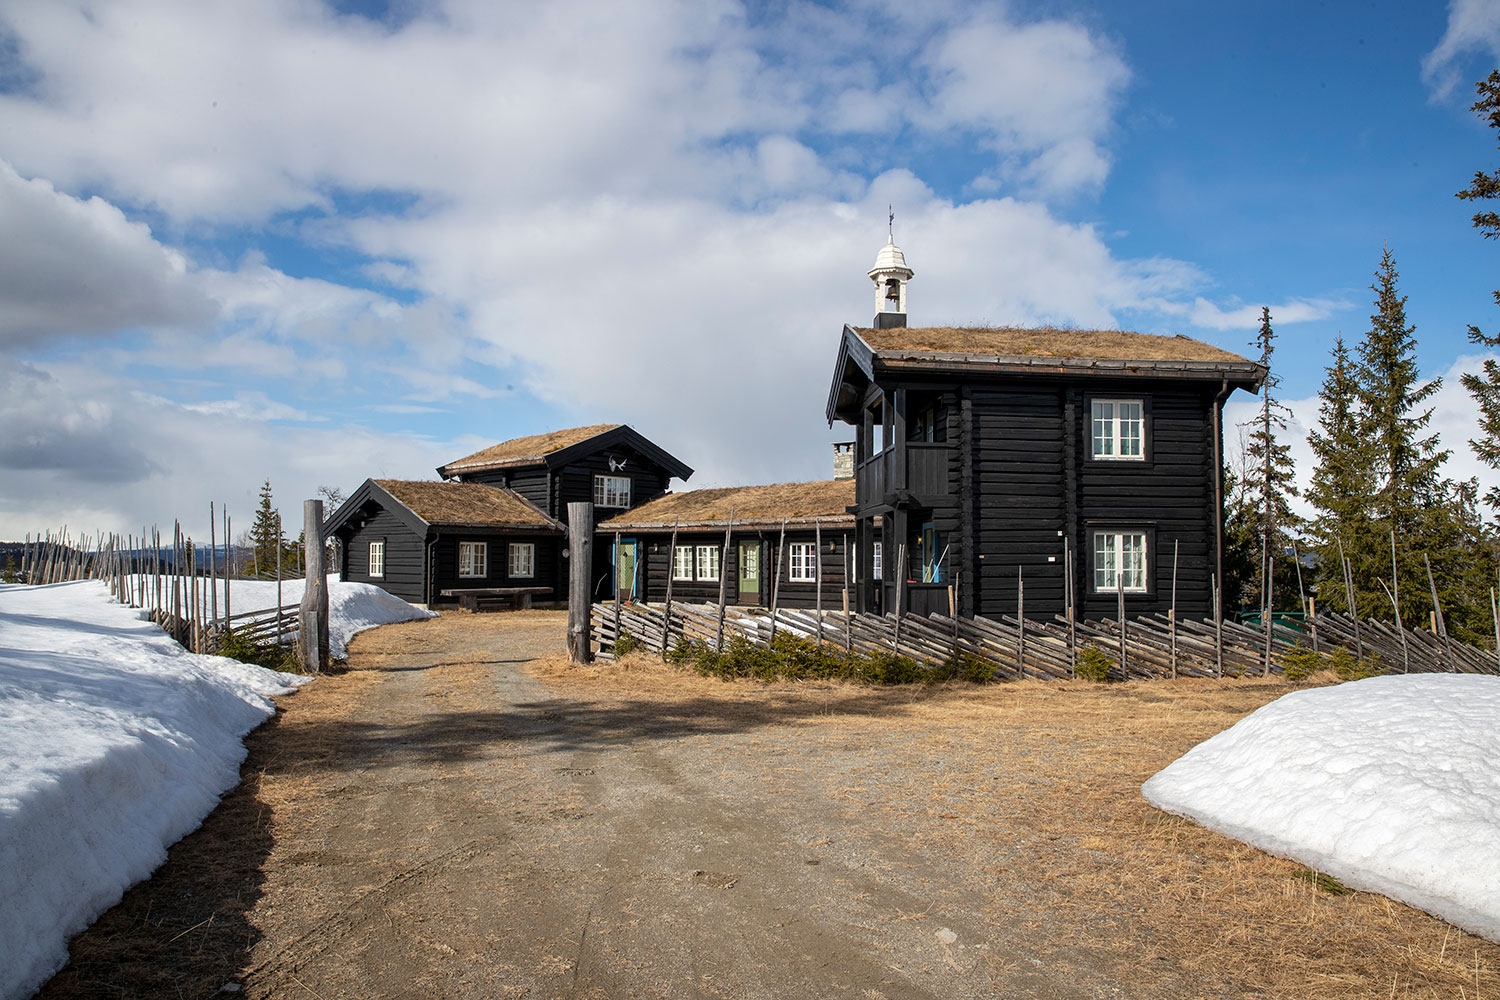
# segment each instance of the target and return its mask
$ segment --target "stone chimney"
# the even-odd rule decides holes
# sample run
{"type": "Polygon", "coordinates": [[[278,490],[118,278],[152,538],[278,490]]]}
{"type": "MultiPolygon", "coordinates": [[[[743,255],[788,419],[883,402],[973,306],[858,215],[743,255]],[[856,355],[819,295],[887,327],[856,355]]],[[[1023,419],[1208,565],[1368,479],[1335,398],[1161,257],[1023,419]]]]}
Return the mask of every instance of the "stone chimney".
{"type": "Polygon", "coordinates": [[[840,442],[833,445],[834,452],[833,475],[834,480],[845,480],[854,478],[854,442],[840,442]]]}

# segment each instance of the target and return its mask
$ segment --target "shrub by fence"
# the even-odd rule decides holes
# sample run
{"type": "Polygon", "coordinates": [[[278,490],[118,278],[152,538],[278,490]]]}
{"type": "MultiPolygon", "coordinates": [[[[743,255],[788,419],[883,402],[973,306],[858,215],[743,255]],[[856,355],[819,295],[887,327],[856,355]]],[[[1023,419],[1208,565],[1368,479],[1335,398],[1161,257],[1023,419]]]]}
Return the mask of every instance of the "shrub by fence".
{"type": "Polygon", "coordinates": [[[634,603],[592,605],[592,627],[602,655],[608,657],[623,635],[658,653],[695,643],[717,652],[735,635],[764,649],[782,632],[865,655],[905,655],[930,668],[970,658],[991,665],[994,679],[1073,678],[1081,652],[1091,648],[1108,659],[1110,679],[1242,676],[1282,672],[1286,654],[1304,649],[1326,654],[1342,647],[1368,666],[1392,672],[1458,672],[1500,674],[1497,654],[1419,629],[1400,631],[1389,625],[1324,612],[1308,620],[1305,631],[1274,622],[1268,663],[1265,629],[1223,621],[1175,621],[1163,614],[1126,620],[1123,631],[1118,620],[1069,621],[1061,617],[1045,622],[1003,616],[997,619],[907,615],[750,609],[674,602],[669,605],[634,603]]]}

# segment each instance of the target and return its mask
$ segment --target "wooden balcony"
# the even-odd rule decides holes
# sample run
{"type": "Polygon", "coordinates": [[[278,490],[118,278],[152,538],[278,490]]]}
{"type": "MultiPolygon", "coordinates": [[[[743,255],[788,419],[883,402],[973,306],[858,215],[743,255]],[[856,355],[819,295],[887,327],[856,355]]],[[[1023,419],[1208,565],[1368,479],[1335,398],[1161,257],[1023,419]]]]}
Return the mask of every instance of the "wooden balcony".
{"type": "Polygon", "coordinates": [[[858,465],[856,471],[859,503],[886,502],[899,491],[904,490],[919,501],[945,497],[950,493],[949,476],[950,446],[945,443],[937,444],[909,442],[894,446],[858,465]],[[904,483],[898,473],[905,472],[904,483]],[[904,462],[904,471],[897,463],[904,462]]]}

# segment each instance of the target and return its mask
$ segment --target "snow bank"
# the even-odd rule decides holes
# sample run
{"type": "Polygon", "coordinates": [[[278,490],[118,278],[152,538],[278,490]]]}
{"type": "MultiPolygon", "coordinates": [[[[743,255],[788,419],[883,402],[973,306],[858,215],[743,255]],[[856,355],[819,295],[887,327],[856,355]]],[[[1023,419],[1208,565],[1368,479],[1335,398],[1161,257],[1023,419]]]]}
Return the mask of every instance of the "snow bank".
{"type": "Polygon", "coordinates": [[[1286,695],[1198,746],[1146,782],[1142,791],[1149,803],[1277,855],[1289,857],[1354,887],[1386,894],[1492,940],[1500,941],[1500,740],[1500,678],[1474,675],[1425,674],[1374,678],[1286,695]]]}
{"type": "Polygon", "coordinates": [[[226,790],[235,785],[245,752],[241,737],[275,711],[269,695],[291,691],[305,679],[219,658],[190,654],[134,610],[113,602],[102,582],[87,581],[40,587],[0,585],[0,902],[0,999],[27,997],[67,961],[67,941],[165,860],[167,847],[198,826],[226,790]]]}
{"type": "MultiPolygon", "coordinates": [[[[340,659],[347,657],[347,643],[358,632],[381,625],[423,618],[437,617],[436,613],[419,609],[373,584],[343,583],[330,575],[329,585],[330,651],[333,657],[340,659]]],[[[234,580],[230,586],[231,609],[235,615],[254,610],[273,609],[278,606],[276,582],[234,580]]],[[[281,582],[281,606],[300,602],[306,585],[303,578],[281,582]]],[[[223,586],[221,582],[219,608],[223,608],[223,586]]]]}

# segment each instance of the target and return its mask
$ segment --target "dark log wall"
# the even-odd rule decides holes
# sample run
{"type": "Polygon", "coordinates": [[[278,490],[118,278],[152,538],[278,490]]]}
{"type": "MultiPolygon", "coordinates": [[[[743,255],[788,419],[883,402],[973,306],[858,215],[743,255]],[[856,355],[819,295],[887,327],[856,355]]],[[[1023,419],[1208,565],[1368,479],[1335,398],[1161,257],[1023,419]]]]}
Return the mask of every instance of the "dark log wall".
{"type": "MultiPolygon", "coordinates": [[[[728,604],[738,604],[738,549],[741,542],[758,541],[763,542],[760,603],[769,608],[772,582],[777,567],[779,528],[768,531],[734,532],[723,571],[727,575],[726,600],[728,604]]],[[[840,526],[823,530],[820,554],[824,610],[841,610],[844,575],[845,534],[852,549],[854,528],[840,526]]],[[[654,602],[664,601],[670,569],[670,533],[625,535],[636,539],[642,565],[638,571],[647,589],[642,598],[654,602]]],[[[810,609],[817,606],[817,583],[789,581],[788,554],[780,558],[780,586],[777,596],[777,607],[810,609]]],[[[717,603],[720,595],[718,581],[674,580],[672,584],[672,599],[698,603],[717,603]]],[[[723,546],[723,530],[710,533],[680,532],[677,547],[704,545],[723,546]]],[[[814,530],[787,530],[786,544],[816,542],[814,530]]],[[[607,548],[613,537],[601,535],[597,543],[607,548]]]]}
{"type": "Polygon", "coordinates": [[[565,599],[566,582],[559,575],[561,540],[557,535],[535,535],[466,530],[451,533],[444,531],[438,535],[434,548],[435,576],[434,601],[453,601],[457,599],[439,597],[441,591],[446,589],[521,586],[552,587],[553,596],[535,598],[539,602],[565,599]],[[459,544],[464,541],[483,542],[487,544],[487,574],[483,577],[459,577],[458,572],[459,544]],[[531,543],[535,545],[535,576],[512,578],[509,574],[508,543],[531,543]]]}
{"type": "Polygon", "coordinates": [[[358,530],[347,533],[339,532],[344,544],[344,579],[350,582],[372,583],[411,603],[425,603],[423,564],[425,539],[415,534],[407,525],[381,508],[358,530]],[[368,572],[369,544],[375,541],[385,541],[385,572],[383,578],[371,578],[368,572]]]}
{"type": "MultiPolygon", "coordinates": [[[[626,476],[632,480],[631,507],[638,506],[665,493],[672,479],[669,473],[630,448],[618,447],[602,450],[573,462],[561,469],[549,470],[541,465],[520,469],[489,470],[460,476],[463,481],[510,488],[553,517],[566,523],[568,502],[594,501],[594,475],[626,476]],[[627,461],[624,470],[610,471],[609,457],[627,461]]],[[[598,507],[596,520],[616,515],[622,509],[598,507]]]]}
{"type": "Polygon", "coordinates": [[[974,492],[976,501],[974,554],[978,613],[985,616],[1016,613],[1018,569],[1024,580],[1027,614],[1046,617],[1063,610],[1063,533],[1065,529],[1064,439],[1064,397],[1061,387],[1049,390],[975,390],[972,399],[974,492]]]}

